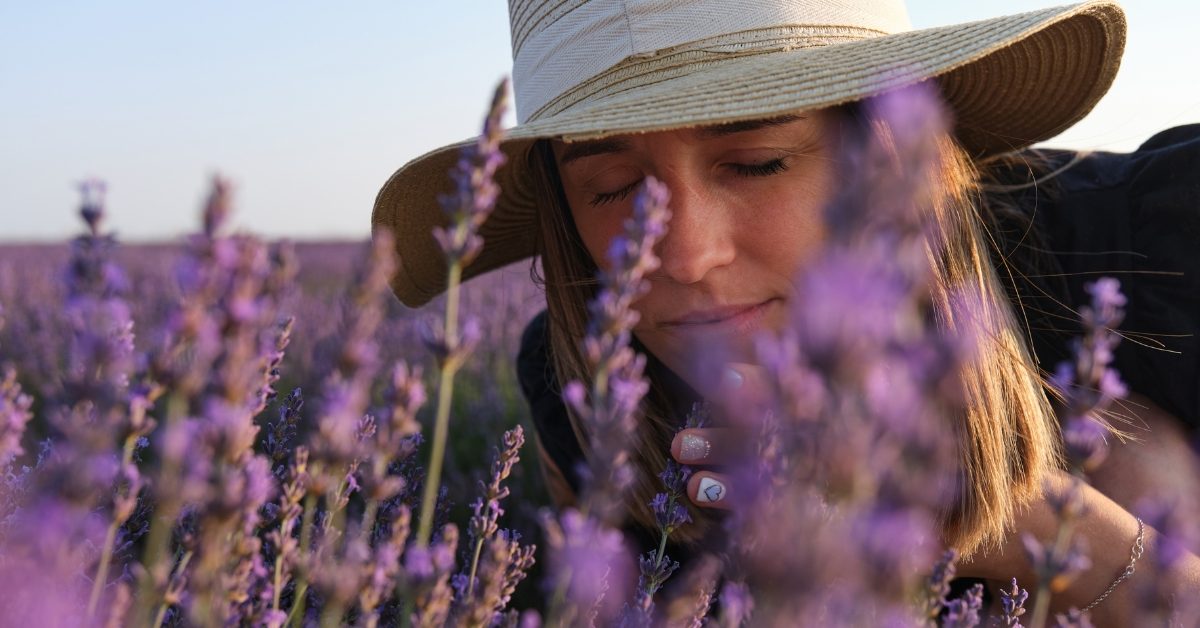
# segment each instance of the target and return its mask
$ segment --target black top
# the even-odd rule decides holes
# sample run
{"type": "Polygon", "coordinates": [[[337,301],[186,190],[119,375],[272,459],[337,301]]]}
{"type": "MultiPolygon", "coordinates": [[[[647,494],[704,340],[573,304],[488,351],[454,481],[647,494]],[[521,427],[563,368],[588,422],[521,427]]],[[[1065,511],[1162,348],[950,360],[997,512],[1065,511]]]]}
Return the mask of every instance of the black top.
{"type": "MultiPolygon", "coordinates": [[[[1069,151],[1041,151],[1052,171],[1076,158],[1077,162],[1048,180],[1052,183],[1018,192],[1018,205],[1032,216],[1035,233],[1018,239],[1028,250],[1046,252],[1032,284],[1018,280],[1016,289],[1026,307],[1035,355],[1042,368],[1052,372],[1057,364],[1070,356],[1070,341],[1081,332],[1076,316],[1066,309],[1089,302],[1083,286],[1103,275],[1117,277],[1128,300],[1122,331],[1131,336],[1121,342],[1115,354],[1115,366],[1128,386],[1175,416],[1194,434],[1200,427],[1200,352],[1197,337],[1200,325],[1200,124],[1173,128],[1157,134],[1132,153],[1076,153],[1069,151]]],[[[580,488],[577,467],[582,461],[582,451],[571,429],[548,353],[546,312],[541,312],[525,329],[517,362],[519,382],[530,405],[540,444],[577,494],[580,488]]],[[[649,354],[650,368],[669,377],[674,376],[649,354]]]]}

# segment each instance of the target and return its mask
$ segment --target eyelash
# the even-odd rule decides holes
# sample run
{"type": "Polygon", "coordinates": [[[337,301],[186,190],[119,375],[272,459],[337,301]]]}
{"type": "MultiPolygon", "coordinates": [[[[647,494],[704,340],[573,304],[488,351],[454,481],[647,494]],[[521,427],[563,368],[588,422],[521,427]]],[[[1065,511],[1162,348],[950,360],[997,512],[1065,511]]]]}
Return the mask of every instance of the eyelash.
{"type": "MultiPolygon", "coordinates": [[[[782,157],[759,164],[729,164],[737,175],[747,177],[761,177],[775,175],[785,171],[789,168],[782,157]]],[[[640,179],[623,188],[612,192],[596,194],[588,203],[592,206],[597,206],[623,200],[641,183],[640,179]]]]}

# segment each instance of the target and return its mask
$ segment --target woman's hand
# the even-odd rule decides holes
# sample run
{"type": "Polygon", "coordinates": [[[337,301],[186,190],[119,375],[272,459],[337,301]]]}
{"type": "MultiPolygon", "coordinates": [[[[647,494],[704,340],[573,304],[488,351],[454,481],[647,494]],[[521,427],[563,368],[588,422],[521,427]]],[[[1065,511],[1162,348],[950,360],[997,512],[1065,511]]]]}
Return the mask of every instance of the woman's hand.
{"type": "Polygon", "coordinates": [[[727,365],[716,387],[716,394],[707,396],[716,407],[716,415],[721,426],[684,429],[676,435],[671,445],[671,455],[677,462],[691,466],[696,470],[690,478],[687,488],[687,496],[698,507],[729,509],[728,491],[738,489],[731,485],[731,476],[719,471],[723,466],[745,460],[754,444],[752,432],[736,425],[745,421],[745,417],[760,417],[767,407],[768,393],[761,367],[736,363],[727,365]]]}

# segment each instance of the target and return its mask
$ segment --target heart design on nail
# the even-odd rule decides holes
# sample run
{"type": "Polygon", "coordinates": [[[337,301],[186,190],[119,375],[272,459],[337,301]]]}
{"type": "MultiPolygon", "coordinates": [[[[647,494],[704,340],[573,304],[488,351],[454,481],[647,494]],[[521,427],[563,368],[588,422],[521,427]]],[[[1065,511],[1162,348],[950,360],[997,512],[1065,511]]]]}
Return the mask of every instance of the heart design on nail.
{"type": "Polygon", "coordinates": [[[722,483],[709,477],[704,477],[701,480],[697,493],[697,501],[702,503],[707,502],[716,502],[722,499],[724,494],[725,488],[722,483]]]}

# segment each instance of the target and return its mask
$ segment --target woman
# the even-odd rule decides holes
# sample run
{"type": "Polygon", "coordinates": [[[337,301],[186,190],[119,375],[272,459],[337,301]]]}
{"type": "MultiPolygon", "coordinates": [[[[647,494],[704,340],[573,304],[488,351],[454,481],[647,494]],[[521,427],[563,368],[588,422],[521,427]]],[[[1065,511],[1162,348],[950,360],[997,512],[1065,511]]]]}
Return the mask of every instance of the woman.
{"type": "MultiPolygon", "coordinates": [[[[562,409],[555,383],[588,377],[579,349],[593,277],[608,243],[628,214],[633,190],[648,175],[664,181],[672,192],[670,229],[657,250],[662,263],[635,309],[642,315],[634,335],[648,357],[652,391],[636,436],[639,482],[628,502],[631,520],[648,527],[652,518],[646,506],[667,454],[692,464],[721,461],[736,433],[692,430],[673,437],[683,405],[702,381],[691,365],[696,344],[716,335],[736,351],[725,383],[753,391],[761,379],[748,344],[754,331],[779,328],[792,291],[791,279],[826,242],[820,211],[839,183],[834,150],[843,134],[864,118],[855,102],[933,78],[957,121],[952,136],[939,138],[937,166],[947,201],[930,209],[937,224],[946,225],[948,253],[966,273],[943,272],[935,284],[947,289],[967,281],[1002,312],[999,338],[977,363],[964,433],[964,465],[976,469],[967,496],[944,530],[945,540],[971,557],[959,573],[984,578],[1034,580],[1017,541],[1022,532],[1049,539],[1057,526],[1043,493],[1043,481],[1059,482],[1055,420],[1016,314],[1003,298],[1022,289],[1020,282],[1003,283],[991,258],[1013,261],[987,244],[988,233],[1002,233],[1021,193],[984,197],[977,193],[980,165],[1056,134],[1087,114],[1113,81],[1124,43],[1124,17],[1115,3],[1101,1],[956,26],[912,32],[900,2],[730,2],[723,0],[543,3],[511,0],[515,89],[519,122],[504,147],[510,164],[498,174],[503,196],[481,232],[486,245],[467,277],[537,254],[544,265],[549,316],[531,327],[523,353],[523,383],[532,402],[548,477],[560,502],[569,502],[579,483],[571,471],[582,453],[576,436],[586,432],[562,409]]],[[[429,233],[441,216],[434,199],[459,147],[451,145],[415,160],[392,176],[377,199],[373,223],[395,232],[401,265],[392,287],[405,303],[418,306],[439,293],[446,274],[429,233]]],[[[1083,533],[1092,547],[1129,547],[1155,536],[1119,505],[1089,488],[1083,533]]],[[[1102,553],[1055,603],[1085,607],[1115,583],[1130,559],[1124,550],[1102,553]]],[[[688,497],[699,508],[723,508],[723,493],[739,489],[712,469],[694,475],[688,497]]],[[[1132,601],[1132,585],[1112,589],[1094,620],[1119,622],[1132,601]]],[[[1200,562],[1190,555],[1186,572],[1192,586],[1200,586],[1200,562]]],[[[1013,262],[999,267],[1010,276],[1041,267],[1013,262]]]]}

